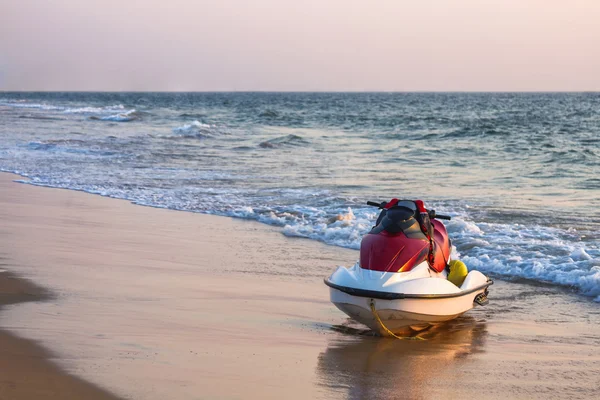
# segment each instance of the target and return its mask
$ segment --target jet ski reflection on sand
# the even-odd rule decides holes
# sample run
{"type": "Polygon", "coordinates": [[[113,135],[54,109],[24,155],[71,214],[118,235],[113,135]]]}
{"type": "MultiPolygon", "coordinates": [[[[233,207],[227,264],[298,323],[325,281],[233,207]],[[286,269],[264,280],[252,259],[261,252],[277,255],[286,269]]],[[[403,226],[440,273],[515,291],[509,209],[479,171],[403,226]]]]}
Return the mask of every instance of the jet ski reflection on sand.
{"type": "MultiPolygon", "coordinates": [[[[379,340],[368,333],[357,329],[343,330],[352,324],[347,321],[340,325],[335,326],[331,329],[344,334],[331,336],[326,349],[319,354],[317,366],[317,378],[321,386],[333,394],[328,398],[396,400],[401,399],[434,399],[448,397],[448,389],[454,385],[461,387],[469,378],[457,379],[457,371],[463,376],[466,368],[477,371],[477,364],[469,359],[471,355],[485,351],[488,334],[486,322],[467,315],[431,328],[420,334],[427,342],[394,340],[379,340]]],[[[477,380],[477,375],[473,374],[470,379],[477,380]]],[[[477,386],[470,384],[469,389],[477,386]]]]}
{"type": "Polygon", "coordinates": [[[487,305],[488,288],[494,282],[479,271],[469,271],[461,260],[450,260],[451,244],[445,227],[439,220],[451,220],[449,216],[436,214],[434,210],[427,210],[421,200],[393,200],[380,203],[370,202],[366,204],[382,209],[375,226],[361,241],[359,261],[352,267],[339,267],[324,282],[330,289],[330,298],[333,304],[351,318],[384,335],[405,334],[422,330],[436,324],[454,319],[477,305],[487,305]]]}

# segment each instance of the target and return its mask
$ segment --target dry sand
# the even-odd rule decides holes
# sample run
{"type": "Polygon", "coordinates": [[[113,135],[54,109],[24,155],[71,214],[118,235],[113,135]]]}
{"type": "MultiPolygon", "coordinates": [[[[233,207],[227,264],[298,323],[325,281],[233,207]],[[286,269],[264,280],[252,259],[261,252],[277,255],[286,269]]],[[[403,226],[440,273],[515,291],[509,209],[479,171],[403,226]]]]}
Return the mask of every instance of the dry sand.
{"type": "MultiPolygon", "coordinates": [[[[282,236],[277,229],[252,222],[136,206],[127,202],[71,191],[36,187],[11,182],[13,175],[0,174],[0,249],[7,269],[52,290],[52,298],[7,306],[0,312],[0,326],[51,349],[52,356],[30,341],[0,334],[0,399],[36,397],[31,386],[46,398],[95,398],[90,394],[68,394],[69,386],[93,392],[95,396],[109,396],[62,373],[50,364],[49,358],[64,370],[123,397],[135,399],[382,398],[455,398],[506,399],[597,398],[600,394],[600,336],[598,304],[555,287],[499,282],[491,288],[490,306],[473,310],[460,319],[426,333],[427,341],[415,342],[373,337],[347,319],[328,302],[328,292],[321,279],[337,265],[354,263],[358,252],[282,236]],[[5,374],[10,365],[23,365],[5,374]],[[7,352],[5,348],[23,350],[7,352]]],[[[0,292],[8,292],[6,284],[0,283],[0,292]]]]}

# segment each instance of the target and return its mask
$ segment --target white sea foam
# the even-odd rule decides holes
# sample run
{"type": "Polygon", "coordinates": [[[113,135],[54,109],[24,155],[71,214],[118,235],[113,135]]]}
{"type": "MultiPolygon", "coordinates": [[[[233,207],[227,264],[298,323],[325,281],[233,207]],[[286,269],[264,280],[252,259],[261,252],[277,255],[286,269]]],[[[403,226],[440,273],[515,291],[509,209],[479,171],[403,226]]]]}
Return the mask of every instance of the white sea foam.
{"type": "MultiPolygon", "coordinates": [[[[580,293],[600,299],[600,249],[595,245],[578,241],[577,232],[548,227],[481,223],[456,218],[446,224],[454,244],[452,251],[454,258],[461,258],[471,268],[497,277],[530,279],[569,287],[577,289],[580,293]]],[[[250,206],[227,214],[235,217],[248,218],[275,225],[283,226],[282,232],[287,236],[308,238],[343,247],[359,249],[361,239],[372,227],[374,219],[373,214],[359,209],[355,211],[350,209],[345,213],[341,212],[333,216],[270,212],[259,214],[250,206]]]]}
{"type": "Polygon", "coordinates": [[[592,258],[585,250],[584,248],[578,247],[570,254],[570,257],[574,260],[578,261],[585,260],[591,260],[592,258]]]}
{"type": "Polygon", "coordinates": [[[135,108],[124,113],[120,113],[118,114],[101,117],[99,118],[100,120],[118,122],[128,122],[137,119],[137,110],[136,112],[135,108]]]}
{"type": "Polygon", "coordinates": [[[207,124],[202,123],[196,120],[189,124],[184,125],[179,127],[173,128],[173,133],[181,136],[200,137],[210,137],[214,133],[212,129],[214,126],[207,124]]]}
{"type": "Polygon", "coordinates": [[[372,227],[373,221],[362,213],[357,217],[352,209],[348,207],[347,212],[341,212],[329,217],[326,215],[320,217],[316,223],[311,223],[310,219],[304,218],[304,221],[294,224],[287,224],[284,226],[283,233],[288,236],[304,237],[322,241],[326,243],[348,248],[359,249],[362,236],[372,227]]]}
{"type": "Polygon", "coordinates": [[[210,129],[212,125],[202,123],[196,120],[189,124],[186,124],[182,126],[174,128],[173,131],[177,133],[182,132],[192,131],[200,129],[210,129]]]}
{"type": "MultiPolygon", "coordinates": [[[[521,278],[556,284],[572,288],[600,301],[600,249],[597,242],[586,241],[584,234],[576,230],[534,225],[475,222],[466,218],[455,217],[446,224],[454,245],[453,257],[463,259],[469,268],[479,270],[490,275],[510,279],[521,278]]],[[[30,183],[41,185],[66,187],[117,198],[125,198],[144,205],[215,214],[255,220],[264,223],[281,227],[284,235],[313,239],[333,245],[359,250],[362,237],[372,228],[377,214],[371,208],[359,207],[349,207],[328,208],[296,205],[284,207],[262,206],[253,205],[242,188],[234,192],[231,188],[209,187],[197,188],[198,192],[189,192],[184,189],[177,192],[164,191],[159,188],[120,188],[111,184],[103,185],[82,185],[75,176],[72,180],[51,180],[36,178],[30,183]]],[[[278,195],[306,197],[311,192],[298,189],[286,189],[278,195]]],[[[228,179],[232,176],[212,176],[209,170],[206,183],[216,179],[228,179]]],[[[152,170],[152,174],[163,174],[171,176],[177,172],[152,170]]]]}
{"type": "Polygon", "coordinates": [[[486,273],[509,278],[521,278],[556,284],[576,289],[583,294],[600,298],[600,250],[596,244],[582,242],[576,230],[564,230],[556,228],[540,226],[527,226],[520,224],[501,224],[479,223],[458,220],[448,225],[450,234],[459,251],[463,253],[461,257],[470,268],[474,268],[486,273]],[[473,246],[474,242],[480,242],[482,246],[473,246]]]}
{"type": "MultiPolygon", "coordinates": [[[[462,259],[469,267],[491,275],[510,279],[521,278],[567,286],[600,301],[600,249],[595,242],[582,242],[579,231],[532,225],[481,223],[455,217],[446,224],[454,245],[453,257],[462,259]]],[[[308,238],[343,247],[359,249],[362,237],[372,228],[377,214],[369,207],[327,209],[298,205],[281,208],[258,207],[250,205],[242,189],[235,193],[226,188],[203,188],[199,193],[168,193],[157,188],[121,189],[111,186],[80,186],[77,181],[51,182],[36,178],[31,184],[73,188],[111,197],[125,198],[141,204],[164,208],[201,212],[254,220],[282,228],[282,233],[288,236],[308,238]]]]}
{"type": "MultiPolygon", "coordinates": [[[[509,279],[521,278],[556,284],[572,288],[600,302],[600,250],[595,242],[582,242],[579,231],[532,225],[480,223],[460,218],[455,218],[446,224],[453,242],[453,257],[462,259],[470,269],[476,269],[488,274],[509,279]]],[[[201,194],[188,196],[184,193],[169,194],[158,189],[139,189],[135,191],[115,188],[110,186],[78,187],[76,183],[68,182],[64,184],[51,183],[50,186],[70,187],[111,197],[126,198],[140,204],[183,210],[205,212],[253,220],[282,227],[282,232],[288,236],[308,238],[343,247],[359,249],[362,236],[372,228],[376,215],[372,210],[361,207],[324,210],[320,208],[299,205],[282,209],[244,205],[244,191],[234,193],[230,190],[214,188],[206,191],[208,198],[201,194]],[[197,208],[194,204],[202,204],[204,208],[197,208]]],[[[48,185],[40,179],[31,182],[38,185],[48,185]]]]}
{"type": "Polygon", "coordinates": [[[119,112],[125,109],[125,108],[122,104],[99,107],[93,107],[89,106],[83,107],[70,108],[63,106],[54,105],[42,103],[31,103],[20,101],[0,101],[0,106],[10,107],[15,108],[36,109],[59,112],[67,114],[103,114],[119,112]]]}
{"type": "Polygon", "coordinates": [[[112,113],[121,111],[126,108],[121,104],[117,105],[114,105],[102,107],[90,107],[70,108],[64,109],[64,113],[73,114],[95,114],[112,113]]]}

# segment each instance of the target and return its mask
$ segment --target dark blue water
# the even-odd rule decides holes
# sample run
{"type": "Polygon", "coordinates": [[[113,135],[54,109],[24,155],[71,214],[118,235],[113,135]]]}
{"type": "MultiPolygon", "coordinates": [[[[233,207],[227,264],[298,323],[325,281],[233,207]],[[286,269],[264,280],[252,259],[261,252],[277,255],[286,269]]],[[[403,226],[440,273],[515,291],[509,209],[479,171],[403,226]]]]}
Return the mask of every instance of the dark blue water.
{"type": "Polygon", "coordinates": [[[423,199],[432,208],[456,217],[447,224],[460,257],[470,266],[490,274],[513,279],[523,278],[563,285],[600,300],[600,93],[549,94],[347,93],[1,93],[0,98],[0,169],[28,176],[34,184],[75,189],[131,200],[145,205],[247,218],[279,226],[284,234],[305,237],[340,246],[358,248],[361,236],[372,226],[376,211],[364,205],[367,200],[382,200],[394,197],[423,199]]]}

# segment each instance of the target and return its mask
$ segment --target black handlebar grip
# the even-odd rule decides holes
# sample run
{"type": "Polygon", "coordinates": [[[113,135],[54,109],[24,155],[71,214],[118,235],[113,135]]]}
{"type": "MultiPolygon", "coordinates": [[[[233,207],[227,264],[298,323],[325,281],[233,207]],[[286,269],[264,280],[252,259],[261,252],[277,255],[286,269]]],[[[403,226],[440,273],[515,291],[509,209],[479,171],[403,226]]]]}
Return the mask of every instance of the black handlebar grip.
{"type": "Polygon", "coordinates": [[[382,204],[384,205],[384,203],[379,203],[374,202],[370,201],[366,201],[368,202],[366,204],[370,206],[379,207],[377,208],[382,208],[382,204]]]}
{"type": "Polygon", "coordinates": [[[434,218],[438,219],[447,220],[451,220],[451,216],[436,214],[434,218]]]}

